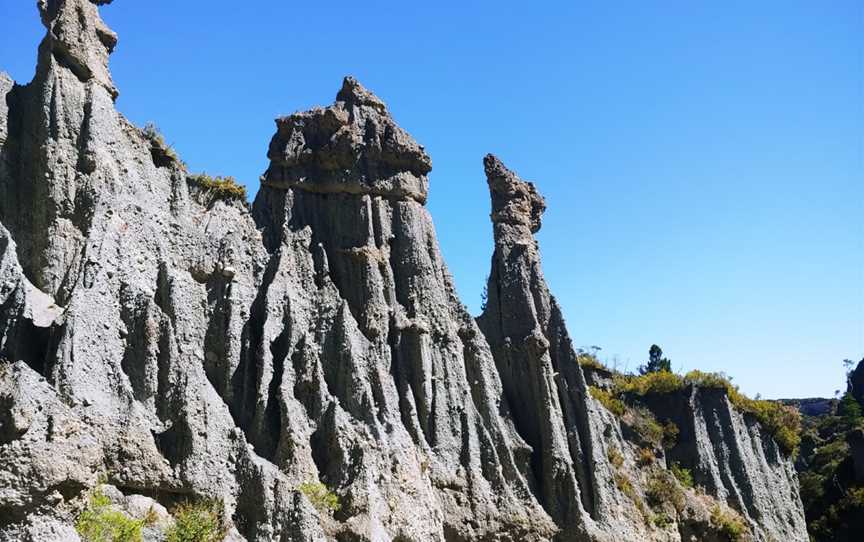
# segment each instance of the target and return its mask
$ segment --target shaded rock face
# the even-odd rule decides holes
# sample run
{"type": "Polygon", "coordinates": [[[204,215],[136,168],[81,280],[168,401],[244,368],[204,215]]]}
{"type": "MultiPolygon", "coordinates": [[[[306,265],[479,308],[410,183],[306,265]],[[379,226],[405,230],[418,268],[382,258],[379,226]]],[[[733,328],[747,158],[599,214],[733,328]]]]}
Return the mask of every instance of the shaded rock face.
{"type": "Polygon", "coordinates": [[[864,360],[863,358],[849,374],[848,379],[848,392],[864,407],[864,360]]]}
{"type": "MultiPolygon", "coordinates": [[[[495,244],[486,310],[475,322],[458,299],[425,204],[431,162],[424,149],[394,122],[383,101],[348,77],[331,106],[280,118],[269,148],[270,164],[251,210],[242,202],[214,199],[187,182],[186,168],[154,134],[131,125],[113,107],[117,93],[107,65],[117,37],[100,20],[96,0],[56,0],[37,3],[48,33],[40,46],[35,80],[22,87],[0,73],[0,359],[0,402],[0,540],[75,540],[73,523],[90,490],[106,479],[114,499],[130,511],[147,502],[169,510],[176,502],[210,497],[223,501],[232,540],[450,540],[687,540],[713,532],[706,506],[694,498],[679,522],[661,526],[651,523],[619,485],[625,473],[641,493],[647,479],[636,464],[638,445],[628,441],[617,419],[591,398],[559,308],[544,282],[535,238],[545,204],[540,194],[490,155],[484,161],[492,199],[495,244]],[[317,510],[298,488],[319,481],[340,496],[341,508],[333,514],[317,510]]],[[[790,489],[785,459],[756,454],[740,460],[758,463],[764,483],[740,498],[722,478],[708,490],[749,512],[757,538],[805,539],[793,517],[787,530],[771,530],[774,516],[796,514],[796,502],[764,495],[763,488],[790,489]]],[[[777,447],[740,419],[728,431],[710,433],[690,458],[694,462],[727,461],[716,446],[777,447]]],[[[686,405],[695,418],[704,406],[686,405]]]]}
{"type": "Polygon", "coordinates": [[[777,444],[755,420],[737,411],[730,402],[724,390],[688,387],[681,393],[646,398],[646,402],[659,419],[672,421],[680,431],[676,444],[667,453],[667,461],[680,465],[692,471],[695,483],[719,500],[731,504],[749,523],[757,540],[807,540],[805,519],[799,494],[798,481],[793,462],[783,454],[777,444]]]}

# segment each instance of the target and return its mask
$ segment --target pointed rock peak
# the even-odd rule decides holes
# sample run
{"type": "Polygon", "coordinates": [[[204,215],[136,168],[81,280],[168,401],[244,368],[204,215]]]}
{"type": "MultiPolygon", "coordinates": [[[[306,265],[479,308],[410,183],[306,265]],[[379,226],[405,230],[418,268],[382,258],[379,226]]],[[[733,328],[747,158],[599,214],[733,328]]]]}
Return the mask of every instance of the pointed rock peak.
{"type": "MultiPolygon", "coordinates": [[[[484,166],[492,202],[492,210],[491,217],[493,224],[502,224],[527,227],[531,233],[536,233],[541,228],[541,218],[546,207],[544,198],[538,193],[533,183],[524,181],[515,173],[510,170],[495,156],[488,153],[484,158],[484,166]]],[[[496,238],[499,231],[496,227],[496,238]]]]}
{"type": "Polygon", "coordinates": [[[347,105],[370,106],[382,112],[386,110],[386,104],[372,92],[367,89],[362,85],[352,76],[346,76],[343,81],[342,87],[336,97],[336,102],[343,102],[347,105]]]}
{"type": "Polygon", "coordinates": [[[118,94],[108,68],[108,58],[117,43],[117,35],[101,20],[97,5],[109,4],[112,0],[38,0],[37,4],[41,19],[48,31],[40,49],[39,66],[37,71],[49,68],[54,60],[65,68],[73,72],[76,77],[83,82],[95,80],[107,89],[115,99],[118,94]]]}

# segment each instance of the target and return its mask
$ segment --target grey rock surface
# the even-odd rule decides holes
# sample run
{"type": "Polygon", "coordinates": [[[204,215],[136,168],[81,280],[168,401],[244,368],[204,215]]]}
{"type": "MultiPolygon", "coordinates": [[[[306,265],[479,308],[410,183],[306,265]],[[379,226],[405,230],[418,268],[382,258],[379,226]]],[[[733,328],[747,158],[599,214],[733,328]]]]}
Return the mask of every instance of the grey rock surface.
{"type": "Polygon", "coordinates": [[[777,444],[757,421],[735,409],[723,389],[706,389],[690,386],[684,392],[647,399],[652,411],[661,419],[673,421],[680,430],[677,443],[668,453],[668,460],[691,470],[696,483],[717,499],[733,506],[750,524],[755,539],[760,541],[787,540],[804,541],[808,540],[804,515],[799,493],[798,478],[792,460],[784,455],[777,444]]]}
{"type": "MultiPolygon", "coordinates": [[[[383,101],[348,77],[332,105],[278,119],[269,150],[270,163],[253,206],[203,193],[159,134],[135,127],[118,113],[107,58],[118,40],[97,13],[104,0],[43,0],[37,4],[46,29],[33,82],[19,86],[0,73],[0,359],[0,408],[0,540],[78,540],[72,525],[95,487],[108,492],[114,505],[136,519],[152,508],[161,523],[144,537],[160,539],[176,502],[217,498],[225,508],[230,540],[321,541],[396,541],[689,540],[712,533],[709,504],[691,490],[687,506],[668,524],[653,523],[640,505],[650,475],[636,463],[641,444],[628,439],[620,421],[591,397],[562,316],[543,278],[535,234],[545,205],[538,192],[490,156],[485,161],[495,235],[488,304],[476,322],[458,299],[426,207],[431,161],[424,149],[396,124],[383,101]],[[327,511],[300,489],[320,482],[341,499],[339,510],[327,511]],[[633,494],[622,491],[622,476],[633,483],[633,494]]],[[[746,513],[758,539],[805,540],[790,462],[779,456],[772,441],[718,400],[688,402],[681,415],[693,420],[695,443],[685,458],[701,468],[711,494],[746,513]]]]}

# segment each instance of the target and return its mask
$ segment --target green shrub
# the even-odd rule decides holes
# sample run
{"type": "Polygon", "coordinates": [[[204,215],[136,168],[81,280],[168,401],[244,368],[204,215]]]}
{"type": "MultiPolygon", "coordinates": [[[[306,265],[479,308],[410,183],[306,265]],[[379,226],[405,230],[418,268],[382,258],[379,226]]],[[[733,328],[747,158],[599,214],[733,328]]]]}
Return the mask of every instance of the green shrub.
{"type": "Polygon", "coordinates": [[[612,466],[613,465],[616,469],[621,467],[625,459],[617,447],[611,447],[607,449],[607,458],[612,466]]]}
{"type": "Polygon", "coordinates": [[[229,176],[223,177],[222,176],[212,177],[205,173],[196,175],[191,175],[187,177],[187,181],[191,184],[213,195],[216,199],[220,199],[246,201],[247,197],[246,187],[238,183],[234,178],[229,176]]]}
{"type": "Polygon", "coordinates": [[[682,488],[671,474],[665,471],[657,470],[650,475],[645,494],[649,505],[655,508],[660,508],[667,504],[671,505],[678,513],[684,509],[685,499],[685,495],[682,488]]]}
{"type": "Polygon", "coordinates": [[[673,421],[667,421],[662,428],[663,434],[662,441],[664,448],[668,449],[674,447],[677,443],[680,430],[678,426],[673,421]]]}
{"type": "Polygon", "coordinates": [[[614,395],[614,394],[604,389],[594,386],[590,386],[589,389],[591,396],[599,402],[609,411],[616,416],[620,417],[624,415],[626,408],[625,403],[614,395]]]}
{"type": "Polygon", "coordinates": [[[681,376],[671,372],[666,371],[648,372],[643,375],[619,375],[615,380],[615,385],[616,391],[620,394],[631,394],[639,396],[644,396],[650,394],[660,394],[669,393],[681,390],[685,387],[685,383],[681,376]]]}
{"type": "Polygon", "coordinates": [[[663,427],[659,424],[653,414],[645,408],[637,406],[632,408],[625,419],[628,425],[645,441],[655,445],[660,445],[664,435],[663,427]]]}
{"type": "Polygon", "coordinates": [[[862,510],[864,510],[864,487],[856,487],[848,490],[846,495],[847,507],[862,510]]]}
{"type": "Polygon", "coordinates": [[[850,455],[850,448],[847,442],[842,439],[838,439],[826,443],[816,448],[810,463],[810,470],[826,477],[833,475],[839,467],[842,462],[850,455]]]}
{"type": "Polygon", "coordinates": [[[168,531],[166,537],[166,542],[219,542],[225,538],[227,528],[223,516],[223,507],[221,502],[217,500],[207,500],[195,503],[186,503],[177,507],[173,512],[175,523],[168,531]]]}
{"type": "Polygon", "coordinates": [[[112,508],[110,500],[98,487],[90,496],[87,507],[79,516],[75,526],[80,537],[86,542],[141,542],[141,532],[144,522],[132,519],[122,512],[112,508]]]}
{"type": "Polygon", "coordinates": [[[609,371],[599,360],[594,354],[587,352],[582,351],[577,354],[576,360],[580,366],[600,370],[609,371]]]}
{"type": "Polygon", "coordinates": [[[308,482],[300,485],[299,489],[309,500],[320,513],[330,513],[337,512],[341,507],[340,499],[335,493],[331,491],[324,484],[316,482],[308,482]]]}
{"type": "Polygon", "coordinates": [[[652,520],[651,514],[647,510],[643,501],[637,493],[630,479],[624,474],[620,472],[616,472],[613,477],[617,488],[630,500],[631,500],[642,515],[646,522],[652,520]]]}
{"type": "Polygon", "coordinates": [[[669,469],[671,473],[678,481],[681,485],[687,488],[694,488],[694,480],[691,471],[683,467],[677,463],[672,463],[669,469]]]}
{"type": "Polygon", "coordinates": [[[663,513],[659,513],[652,516],[652,523],[657,527],[661,529],[665,529],[672,524],[674,520],[667,514],[663,513]]]}
{"type": "Polygon", "coordinates": [[[837,413],[850,427],[854,427],[860,425],[864,422],[864,413],[861,404],[856,400],[852,394],[847,391],[841,399],[838,405],[837,413]]]}
{"type": "Polygon", "coordinates": [[[655,459],[655,455],[653,451],[649,448],[640,448],[637,457],[637,465],[644,467],[648,466],[654,463],[655,459]]]}
{"type": "Polygon", "coordinates": [[[162,134],[154,123],[147,123],[142,130],[144,137],[149,140],[151,154],[155,164],[160,167],[164,167],[180,161],[175,152],[171,146],[166,143],[162,134]]]}
{"type": "Polygon", "coordinates": [[[627,476],[622,473],[617,473],[617,471],[614,475],[614,480],[617,488],[629,498],[634,501],[634,502],[638,500],[638,496],[630,480],[627,476]]]}
{"type": "Polygon", "coordinates": [[[715,505],[711,513],[711,522],[726,539],[730,542],[737,542],[743,540],[745,533],[749,530],[747,525],[743,519],[737,514],[730,510],[725,512],[719,505],[715,505]]]}
{"type": "Polygon", "coordinates": [[[684,378],[687,383],[703,388],[728,389],[733,388],[729,377],[722,373],[717,373],[705,372],[697,370],[692,370],[685,374],[684,378]]]}

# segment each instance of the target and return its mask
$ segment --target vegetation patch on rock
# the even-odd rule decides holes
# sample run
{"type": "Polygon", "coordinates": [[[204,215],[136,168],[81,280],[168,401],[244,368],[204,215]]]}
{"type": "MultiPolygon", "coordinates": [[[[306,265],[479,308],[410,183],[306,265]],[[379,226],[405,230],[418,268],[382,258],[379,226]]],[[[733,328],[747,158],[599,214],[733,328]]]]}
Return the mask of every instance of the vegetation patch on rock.
{"type": "Polygon", "coordinates": [[[716,527],[720,534],[726,538],[729,542],[738,542],[744,540],[745,535],[749,532],[748,526],[740,515],[729,509],[724,509],[718,504],[713,507],[711,514],[711,523],[716,527]]]}
{"type": "Polygon", "coordinates": [[[134,519],[112,506],[110,499],[102,491],[98,486],[90,495],[85,509],[79,516],[75,526],[80,537],[86,542],[140,542],[142,538],[142,531],[145,521],[134,519]]]}
{"type": "Polygon", "coordinates": [[[320,513],[335,513],[341,509],[341,503],[338,495],[333,492],[325,485],[319,482],[308,482],[300,485],[300,490],[320,513]]]}
{"type": "Polygon", "coordinates": [[[173,147],[167,144],[161,132],[154,123],[147,123],[142,130],[144,137],[149,141],[151,156],[156,167],[168,167],[174,164],[181,163],[173,147]]]}
{"type": "Polygon", "coordinates": [[[185,503],[178,506],[173,512],[175,523],[166,533],[166,542],[218,542],[224,539],[227,530],[223,515],[223,507],[221,502],[217,500],[206,500],[194,503],[185,503]]]}
{"type": "Polygon", "coordinates": [[[187,182],[191,185],[200,189],[211,195],[213,199],[228,200],[246,201],[247,197],[247,192],[246,187],[240,184],[232,176],[220,176],[212,177],[205,173],[194,175],[187,176],[187,182]]]}
{"type": "MultiPolygon", "coordinates": [[[[794,455],[799,444],[801,423],[798,411],[780,402],[749,398],[738,389],[727,376],[720,373],[711,373],[693,370],[683,376],[669,371],[661,370],[638,375],[615,375],[613,390],[591,390],[592,395],[609,410],[617,415],[625,410],[627,397],[641,398],[650,395],[657,395],[679,392],[690,386],[706,389],[720,389],[724,390],[731,404],[742,413],[753,416],[774,439],[786,455],[794,455]]],[[[677,428],[669,427],[667,432],[660,428],[660,435],[677,438],[677,428]]]]}

